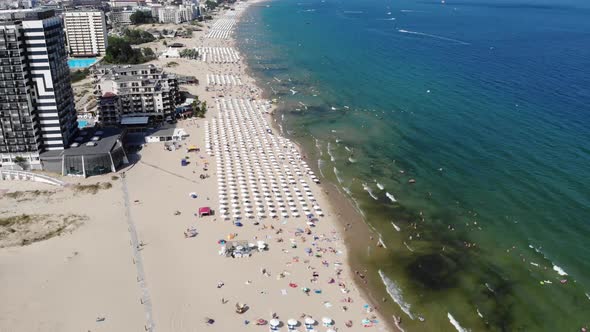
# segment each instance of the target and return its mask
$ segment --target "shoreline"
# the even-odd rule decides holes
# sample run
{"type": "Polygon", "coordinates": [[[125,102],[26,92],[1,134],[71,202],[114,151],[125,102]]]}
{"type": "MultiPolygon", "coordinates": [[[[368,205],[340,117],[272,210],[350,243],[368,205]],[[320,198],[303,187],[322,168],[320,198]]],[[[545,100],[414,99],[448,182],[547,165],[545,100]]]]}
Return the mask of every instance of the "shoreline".
{"type": "MultiPolygon", "coordinates": [[[[342,234],[345,247],[348,253],[347,258],[347,264],[355,271],[367,270],[359,257],[353,254],[371,248],[376,250],[383,249],[376,245],[379,234],[370,228],[368,223],[354,205],[353,200],[346,196],[335,183],[322,176],[321,193],[329,204],[331,209],[338,212],[338,216],[347,215],[347,221],[335,217],[335,222],[345,230],[342,234]],[[347,224],[352,225],[353,232],[347,231],[347,224]]],[[[352,275],[352,280],[362,293],[377,310],[391,331],[406,331],[403,327],[398,324],[393,308],[398,309],[390,304],[383,309],[383,297],[379,298],[376,294],[385,291],[389,297],[386,302],[389,303],[394,300],[388,292],[387,288],[379,275],[372,276],[370,285],[361,281],[367,279],[361,279],[352,275]]],[[[321,174],[316,159],[309,159],[310,151],[306,150],[303,144],[290,137],[283,129],[280,118],[282,113],[280,107],[280,97],[277,103],[272,103],[272,112],[267,116],[271,128],[282,136],[289,139],[296,145],[297,149],[306,159],[316,174],[321,174]]],[[[244,71],[259,89],[263,99],[272,100],[272,93],[263,87],[255,73],[250,67],[233,34],[230,38],[233,46],[241,52],[245,67],[244,71]]],[[[257,4],[268,2],[272,0],[257,0],[257,4]]]]}

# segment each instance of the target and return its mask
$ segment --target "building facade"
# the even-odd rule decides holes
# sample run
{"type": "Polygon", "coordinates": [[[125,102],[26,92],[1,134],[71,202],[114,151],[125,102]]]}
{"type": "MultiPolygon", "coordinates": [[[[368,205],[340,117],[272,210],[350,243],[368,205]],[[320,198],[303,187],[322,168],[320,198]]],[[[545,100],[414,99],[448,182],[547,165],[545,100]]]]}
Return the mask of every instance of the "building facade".
{"type": "Polygon", "coordinates": [[[52,10],[0,10],[0,154],[2,166],[12,167],[23,160],[33,168],[39,165],[39,154],[44,151],[61,150],[68,147],[77,130],[77,123],[66,52],[64,31],[62,21],[52,10]]]}
{"type": "Polygon", "coordinates": [[[130,0],[112,0],[108,2],[111,8],[131,7],[145,6],[145,1],[140,0],[136,1],[130,0]]]}
{"type": "Polygon", "coordinates": [[[169,23],[178,24],[183,22],[187,22],[193,20],[197,18],[199,13],[198,5],[192,4],[184,4],[177,6],[170,6],[162,7],[158,8],[157,13],[158,13],[157,18],[160,23],[169,23]]]}
{"type": "Polygon", "coordinates": [[[129,9],[121,9],[117,8],[108,13],[109,20],[112,25],[117,26],[123,26],[130,25],[131,23],[130,16],[136,11],[129,9]]]}
{"type": "Polygon", "coordinates": [[[154,123],[162,122],[167,117],[173,115],[180,96],[176,76],[165,73],[162,69],[152,65],[110,65],[108,66],[98,66],[94,68],[95,95],[98,99],[98,123],[104,126],[110,126],[119,125],[124,118],[133,117],[147,117],[154,123]]]}
{"type": "Polygon", "coordinates": [[[91,56],[101,56],[105,55],[108,44],[107,39],[107,32],[105,14],[100,10],[84,10],[82,11],[69,11],[64,13],[64,19],[67,42],[70,56],[80,57],[91,56]]]}

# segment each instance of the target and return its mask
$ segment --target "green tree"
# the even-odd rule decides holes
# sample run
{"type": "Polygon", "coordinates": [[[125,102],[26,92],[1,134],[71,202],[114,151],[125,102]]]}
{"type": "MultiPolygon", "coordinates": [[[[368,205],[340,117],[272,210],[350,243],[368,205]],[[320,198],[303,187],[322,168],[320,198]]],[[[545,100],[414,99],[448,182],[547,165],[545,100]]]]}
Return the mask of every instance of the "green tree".
{"type": "Polygon", "coordinates": [[[205,101],[204,100],[201,104],[201,110],[199,114],[199,117],[204,118],[207,111],[207,102],[205,101]]]}
{"type": "Polygon", "coordinates": [[[185,58],[194,59],[198,58],[199,53],[198,52],[197,50],[189,48],[185,49],[183,49],[183,50],[179,52],[180,57],[185,58]]]}
{"type": "Polygon", "coordinates": [[[218,6],[218,2],[217,1],[207,0],[205,3],[205,5],[208,10],[212,10],[216,8],[218,6]]]}
{"type": "Polygon", "coordinates": [[[152,49],[148,47],[149,48],[142,48],[143,56],[145,61],[150,61],[156,59],[156,55],[152,49]]]}
{"type": "Polygon", "coordinates": [[[105,56],[103,60],[107,63],[116,64],[137,64],[146,62],[155,59],[155,53],[150,48],[138,49],[133,49],[128,41],[122,38],[112,36],[108,38],[108,45],[105,56]]]}
{"type": "Polygon", "coordinates": [[[123,32],[123,36],[125,40],[127,40],[130,44],[134,45],[151,42],[155,40],[155,37],[150,33],[149,32],[137,29],[125,29],[123,32]]]}
{"type": "Polygon", "coordinates": [[[132,24],[136,25],[140,24],[153,23],[154,21],[153,16],[152,18],[151,12],[147,11],[137,11],[130,15],[130,20],[132,24]]]}
{"type": "Polygon", "coordinates": [[[24,157],[20,156],[16,156],[14,159],[14,163],[15,163],[21,167],[24,171],[27,167],[27,161],[24,157]]]}

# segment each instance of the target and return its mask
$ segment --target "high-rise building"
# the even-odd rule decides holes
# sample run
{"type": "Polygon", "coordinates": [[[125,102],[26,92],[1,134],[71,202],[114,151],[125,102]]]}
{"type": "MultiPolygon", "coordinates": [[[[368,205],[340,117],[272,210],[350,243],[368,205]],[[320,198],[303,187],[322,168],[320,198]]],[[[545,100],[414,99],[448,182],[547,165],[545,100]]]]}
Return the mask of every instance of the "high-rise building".
{"type": "Polygon", "coordinates": [[[69,53],[72,56],[99,56],[105,54],[107,45],[107,32],[105,15],[103,11],[99,10],[82,10],[78,11],[68,11],[64,13],[64,19],[66,35],[69,53]]]}
{"type": "Polygon", "coordinates": [[[33,167],[39,164],[39,153],[48,150],[60,150],[68,147],[77,129],[76,113],[70,79],[62,20],[56,16],[53,10],[34,10],[0,10],[0,157],[3,166],[12,165],[17,161],[25,160],[33,167]]]}

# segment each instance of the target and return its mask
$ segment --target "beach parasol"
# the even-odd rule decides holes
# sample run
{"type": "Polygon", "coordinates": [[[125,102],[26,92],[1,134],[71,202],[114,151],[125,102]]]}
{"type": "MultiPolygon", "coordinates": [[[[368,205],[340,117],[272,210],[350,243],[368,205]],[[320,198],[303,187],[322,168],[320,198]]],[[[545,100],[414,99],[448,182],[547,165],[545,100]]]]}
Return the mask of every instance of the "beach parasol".
{"type": "Polygon", "coordinates": [[[331,318],[327,317],[323,317],[322,319],[322,323],[327,327],[333,325],[333,320],[331,318]]]}
{"type": "Polygon", "coordinates": [[[277,319],[271,319],[269,323],[271,325],[269,326],[278,327],[280,325],[280,321],[277,319]]]}
{"type": "Polygon", "coordinates": [[[289,328],[293,328],[299,324],[300,323],[296,320],[291,318],[291,319],[288,320],[287,323],[289,327],[289,328]]]}

